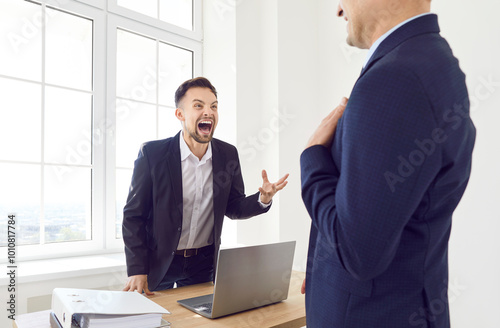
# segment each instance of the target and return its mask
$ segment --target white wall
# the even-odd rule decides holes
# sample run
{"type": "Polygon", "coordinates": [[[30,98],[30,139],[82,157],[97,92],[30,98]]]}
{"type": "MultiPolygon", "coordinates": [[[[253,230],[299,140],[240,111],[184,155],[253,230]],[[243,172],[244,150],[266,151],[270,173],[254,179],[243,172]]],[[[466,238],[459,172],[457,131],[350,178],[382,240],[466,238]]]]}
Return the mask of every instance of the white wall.
{"type": "MultiPolygon", "coordinates": [[[[235,76],[216,86],[221,93],[231,91],[236,80],[236,137],[247,193],[256,192],[262,183],[261,170],[266,168],[270,181],[275,181],[286,173],[290,173],[288,186],[275,197],[272,208],[269,213],[235,224],[224,223],[223,244],[233,244],[235,235],[239,244],[255,244],[287,240],[297,240],[295,269],[305,270],[305,264],[310,220],[300,197],[300,178],[299,157],[308,139],[308,133],[316,124],[320,116],[317,112],[319,80],[318,28],[317,19],[319,9],[316,2],[297,1],[261,0],[244,1],[212,0],[205,2],[205,53],[204,70],[206,75],[217,76],[212,67],[228,68],[229,63],[234,63],[235,76]],[[207,44],[206,40],[212,40],[217,30],[232,28],[234,19],[235,35],[228,37],[227,30],[216,42],[207,44]],[[223,52],[228,46],[234,47],[236,51],[223,52]],[[299,16],[301,24],[296,23],[299,16]]],[[[220,103],[220,117],[228,110],[226,104],[220,103]]]]}
{"type": "MultiPolygon", "coordinates": [[[[273,40],[276,34],[275,20],[276,2],[272,1],[258,0],[260,1],[240,1],[236,9],[236,65],[237,87],[237,145],[239,149],[243,176],[248,194],[255,193],[262,184],[261,171],[265,168],[271,180],[276,180],[279,174],[278,169],[279,158],[275,155],[278,150],[278,133],[269,128],[269,123],[275,114],[271,110],[277,106],[277,77],[276,66],[273,62],[277,49],[273,40]]],[[[265,243],[279,240],[278,232],[279,224],[278,218],[279,208],[277,199],[271,211],[264,215],[242,222],[238,222],[238,242],[245,244],[265,243]]]]}
{"type": "Polygon", "coordinates": [[[472,107],[472,117],[477,129],[477,138],[474,152],[472,176],[467,190],[454,216],[453,227],[450,243],[450,282],[456,286],[456,293],[449,289],[450,296],[457,295],[451,305],[453,327],[481,327],[490,328],[499,327],[498,311],[500,307],[500,231],[500,173],[498,169],[500,160],[500,130],[497,125],[500,120],[500,22],[496,17],[500,9],[500,2],[496,0],[478,0],[473,3],[462,0],[435,1],[433,10],[439,14],[442,34],[449,42],[466,75],[472,107]]]}
{"type": "MultiPolygon", "coordinates": [[[[203,75],[209,79],[218,91],[219,109],[219,122],[214,135],[216,137],[232,144],[236,144],[236,133],[237,129],[236,122],[236,30],[235,7],[219,0],[205,0],[203,3],[203,25],[208,27],[203,39],[203,75]]],[[[237,227],[236,223],[226,219],[222,240],[223,244],[230,245],[237,245],[237,227]]]]}
{"type": "Polygon", "coordinates": [[[316,127],[320,119],[318,109],[321,105],[318,95],[320,83],[321,67],[319,61],[319,46],[320,42],[317,23],[319,8],[317,1],[290,1],[278,0],[278,29],[279,33],[278,48],[279,88],[279,106],[282,110],[282,115],[286,124],[280,134],[279,153],[280,171],[290,172],[289,184],[280,196],[280,236],[282,240],[297,240],[295,263],[295,268],[305,271],[309,238],[310,220],[301,198],[299,158],[308,141],[310,134],[316,127]]]}
{"type": "MultiPolygon", "coordinates": [[[[348,96],[360,71],[367,52],[345,46],[345,21],[335,18],[337,2],[328,0],[210,0],[205,3],[225,4],[231,8],[230,14],[235,21],[233,40],[219,39],[219,45],[231,43],[235,50],[228,59],[221,52],[215,61],[220,64],[235,62],[235,76],[228,91],[236,88],[235,136],[240,152],[245,182],[249,193],[260,185],[260,169],[267,168],[273,180],[287,172],[291,173],[289,185],[280,194],[269,214],[242,223],[238,222],[229,235],[236,236],[236,242],[251,244],[270,241],[294,239],[298,241],[295,268],[304,270],[310,222],[300,197],[299,156],[310,135],[321,119],[338,104],[341,97],[348,96]],[[283,124],[278,133],[271,134],[274,108],[278,108],[283,124]],[[249,147],[249,141],[260,138],[265,147],[249,147]]],[[[473,109],[472,116],[478,130],[471,181],[465,195],[454,216],[454,223],[450,245],[450,297],[453,328],[479,327],[492,328],[500,326],[495,314],[500,308],[500,230],[500,209],[496,206],[500,199],[500,172],[497,168],[500,157],[500,130],[496,126],[500,120],[500,23],[495,17],[500,10],[500,3],[496,0],[478,0],[473,3],[463,0],[433,0],[433,11],[439,15],[442,35],[448,39],[466,74],[473,109]]],[[[205,24],[205,34],[210,35],[212,26],[205,24]]],[[[205,70],[210,70],[212,63],[205,61],[205,70]]],[[[205,56],[212,50],[206,49],[205,56]]]]}

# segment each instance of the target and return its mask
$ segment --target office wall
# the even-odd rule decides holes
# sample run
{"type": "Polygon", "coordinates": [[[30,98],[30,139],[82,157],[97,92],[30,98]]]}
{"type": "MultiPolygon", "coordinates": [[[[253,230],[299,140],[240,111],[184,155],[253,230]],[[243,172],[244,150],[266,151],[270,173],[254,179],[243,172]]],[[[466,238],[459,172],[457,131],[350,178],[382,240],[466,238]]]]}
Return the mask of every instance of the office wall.
{"type": "MultiPolygon", "coordinates": [[[[337,1],[323,0],[212,0],[206,2],[205,13],[217,14],[216,7],[234,22],[234,33],[231,38],[217,41],[220,46],[231,42],[235,50],[227,60],[222,52],[213,60],[221,64],[228,60],[235,64],[231,83],[226,81],[229,90],[236,89],[234,127],[234,136],[240,151],[245,183],[249,192],[255,190],[261,183],[259,175],[262,168],[268,168],[272,180],[289,171],[289,185],[282,191],[270,212],[261,217],[233,225],[226,235],[239,243],[249,244],[294,239],[298,241],[295,268],[304,270],[309,230],[309,219],[300,197],[299,156],[310,135],[321,119],[338,104],[341,97],[349,95],[366,55],[366,51],[350,48],[345,43],[345,22],[335,17],[337,1]],[[281,124],[276,126],[276,116],[281,124]]],[[[463,0],[433,0],[433,9],[439,16],[443,36],[447,38],[467,77],[472,104],[472,116],[478,131],[471,181],[465,195],[455,214],[450,245],[450,302],[453,328],[475,327],[492,328],[500,325],[495,313],[500,307],[500,241],[497,237],[500,233],[500,172],[497,168],[500,157],[500,130],[495,126],[500,120],[500,64],[500,25],[494,16],[500,11],[500,3],[495,0],[478,0],[473,3],[463,0]]],[[[210,35],[212,26],[205,24],[206,35],[210,35]]],[[[209,70],[213,61],[205,61],[205,69],[209,70]]],[[[214,50],[206,49],[205,55],[214,50]]]]}
{"type": "MultiPolygon", "coordinates": [[[[308,131],[312,130],[319,118],[319,114],[316,110],[318,103],[319,66],[318,59],[318,31],[317,16],[319,10],[315,1],[243,0],[239,1],[211,0],[204,3],[205,40],[215,40],[204,45],[204,74],[217,77],[217,72],[213,67],[223,68],[233,64],[234,75],[227,79],[220,79],[217,86],[222,93],[227,88],[231,92],[236,84],[236,116],[233,122],[236,127],[235,138],[239,150],[243,176],[248,194],[255,192],[262,183],[261,170],[266,168],[270,181],[275,181],[286,173],[290,174],[288,186],[275,197],[272,208],[269,213],[235,224],[227,220],[223,234],[223,243],[230,245],[236,242],[240,244],[255,244],[287,240],[297,240],[295,269],[305,270],[309,225],[308,217],[300,197],[300,183],[299,156],[308,139],[308,131]],[[229,37],[227,31],[222,34],[227,37],[214,38],[214,32],[234,28],[235,34],[229,37]],[[220,51],[228,47],[232,49],[227,53],[220,51]]],[[[227,109],[226,104],[220,103],[220,117],[227,109]]]]}
{"type": "Polygon", "coordinates": [[[477,140],[474,152],[472,176],[466,193],[454,216],[453,227],[450,243],[450,284],[449,293],[452,298],[451,306],[453,325],[458,328],[473,327],[491,328],[500,326],[500,321],[497,312],[500,307],[500,226],[500,173],[499,169],[500,155],[500,130],[497,125],[500,120],[500,25],[496,15],[500,10],[500,2],[493,0],[477,0],[470,6],[472,2],[461,0],[435,1],[434,9],[440,16],[442,35],[446,37],[467,76],[467,83],[471,100],[472,117],[477,129],[477,140]]]}

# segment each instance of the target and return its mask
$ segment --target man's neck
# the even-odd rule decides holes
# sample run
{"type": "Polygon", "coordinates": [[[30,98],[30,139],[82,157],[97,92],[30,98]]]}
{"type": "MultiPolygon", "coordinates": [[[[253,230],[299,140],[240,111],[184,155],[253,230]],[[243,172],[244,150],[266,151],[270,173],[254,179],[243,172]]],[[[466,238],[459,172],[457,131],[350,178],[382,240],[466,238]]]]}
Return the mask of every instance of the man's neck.
{"type": "Polygon", "coordinates": [[[206,152],[208,148],[209,143],[200,143],[194,140],[188,133],[184,131],[183,136],[184,140],[192,153],[200,160],[202,159],[206,152]]]}
{"type": "Polygon", "coordinates": [[[409,19],[416,16],[426,13],[430,13],[430,7],[428,8],[421,8],[417,10],[408,11],[389,20],[382,20],[376,25],[375,30],[371,37],[368,49],[382,36],[396,26],[409,19]]]}

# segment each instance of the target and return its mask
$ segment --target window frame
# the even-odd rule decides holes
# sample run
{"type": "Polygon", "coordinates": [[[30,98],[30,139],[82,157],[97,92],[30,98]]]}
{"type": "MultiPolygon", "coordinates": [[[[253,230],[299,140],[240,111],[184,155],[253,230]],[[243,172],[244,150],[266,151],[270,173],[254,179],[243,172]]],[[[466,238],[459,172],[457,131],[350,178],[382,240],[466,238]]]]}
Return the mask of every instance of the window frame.
{"type": "MultiPolygon", "coordinates": [[[[113,145],[116,137],[116,77],[117,69],[116,65],[107,65],[107,105],[107,121],[110,127],[110,131],[108,131],[106,143],[106,156],[107,160],[106,171],[106,184],[107,188],[106,197],[108,201],[106,209],[106,231],[111,233],[106,233],[106,244],[112,248],[123,248],[123,243],[122,239],[115,238],[115,227],[116,209],[115,205],[116,195],[116,176],[115,172],[116,166],[116,149],[113,145]]],[[[113,14],[108,14],[108,62],[117,57],[117,29],[122,29],[146,37],[160,40],[161,41],[193,52],[193,76],[200,76],[202,73],[202,42],[197,40],[189,39],[179,35],[150,25],[127,19],[121,16],[113,14]]]]}
{"type": "Polygon", "coordinates": [[[109,12],[120,16],[129,18],[143,24],[149,25],[165,31],[169,31],[185,38],[201,42],[203,38],[202,25],[202,0],[193,0],[193,30],[188,30],[181,27],[158,19],[129,9],[118,5],[116,0],[108,0],[108,4],[107,8],[109,12]]]}
{"type": "MultiPolygon", "coordinates": [[[[17,245],[17,260],[26,260],[61,257],[71,255],[81,255],[101,251],[103,247],[103,232],[93,227],[102,225],[104,217],[99,209],[103,207],[103,200],[102,187],[97,187],[102,180],[104,158],[102,158],[103,149],[92,140],[93,159],[90,165],[92,174],[91,179],[91,212],[92,228],[90,240],[47,243],[30,245],[17,245]],[[61,249],[61,243],[64,243],[65,247],[61,249]]],[[[103,102],[105,94],[102,83],[105,77],[103,73],[105,65],[104,61],[97,60],[99,52],[106,48],[105,37],[99,31],[105,29],[105,17],[103,12],[96,9],[74,1],[66,1],[62,3],[52,0],[33,0],[32,2],[41,6],[44,13],[47,6],[77,16],[91,20],[93,24],[92,36],[93,40],[92,51],[93,60],[92,71],[92,87],[90,93],[92,97],[92,129],[94,129],[94,122],[99,104],[103,102]]],[[[52,85],[45,81],[44,72],[40,82],[31,81],[8,76],[6,78],[34,83],[41,86],[42,98],[42,123],[42,135],[45,129],[44,115],[45,107],[43,103],[45,98],[45,88],[52,85]]],[[[1,247],[0,252],[0,263],[7,261],[7,247],[1,247]]],[[[46,165],[45,159],[41,158],[40,163],[27,163],[39,166],[42,176],[46,165]]],[[[43,19],[41,33],[45,34],[46,22],[46,16],[42,15],[43,19]]],[[[42,52],[45,48],[45,38],[42,36],[42,52]]],[[[48,165],[68,166],[70,165],[48,163],[48,165]]],[[[46,64],[46,61],[42,61],[42,73],[46,64]]],[[[18,163],[20,161],[6,161],[4,162],[18,163]]],[[[63,89],[72,90],[72,88],[60,87],[63,89]]],[[[40,196],[43,197],[43,190],[40,190],[40,196]]],[[[95,136],[94,130],[91,135],[95,136]]]]}
{"type": "MultiPolygon", "coordinates": [[[[116,190],[115,161],[116,113],[117,29],[120,28],[189,50],[193,52],[193,76],[201,76],[203,69],[203,49],[201,25],[202,21],[202,0],[193,0],[193,32],[188,30],[118,6],[116,0],[29,0],[42,6],[49,6],[93,21],[93,38],[92,53],[93,57],[92,104],[92,185],[91,240],[17,246],[16,260],[20,261],[123,252],[123,242],[121,238],[116,238],[115,225],[116,216],[115,201],[116,190]]],[[[0,263],[7,263],[7,247],[0,247],[0,263]]],[[[42,80],[42,91],[46,83],[42,80]]],[[[43,173],[44,161],[40,166],[43,173]]],[[[7,77],[14,79],[20,80],[15,77],[7,77]]],[[[45,21],[42,26],[45,30],[45,21]]]]}

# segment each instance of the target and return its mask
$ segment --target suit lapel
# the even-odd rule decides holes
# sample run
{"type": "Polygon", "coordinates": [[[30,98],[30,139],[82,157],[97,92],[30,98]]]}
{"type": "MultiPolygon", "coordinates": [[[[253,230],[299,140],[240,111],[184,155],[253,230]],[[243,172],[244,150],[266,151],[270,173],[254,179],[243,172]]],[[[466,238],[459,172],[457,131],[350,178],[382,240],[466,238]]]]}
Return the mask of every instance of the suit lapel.
{"type": "Polygon", "coordinates": [[[422,34],[433,33],[439,33],[440,31],[436,14],[430,14],[415,19],[402,26],[391,34],[381,43],[364,68],[361,73],[360,78],[379,60],[398,46],[405,41],[411,38],[422,34]]]}
{"type": "Polygon", "coordinates": [[[224,173],[224,163],[226,163],[226,158],[225,154],[221,150],[215,139],[212,139],[212,159],[213,181],[213,196],[214,216],[214,220],[224,215],[225,210],[224,201],[224,188],[223,184],[227,181],[226,176],[224,173]]]}
{"type": "Polygon", "coordinates": [[[180,138],[180,131],[172,140],[169,145],[168,149],[166,153],[166,158],[168,169],[170,176],[170,180],[172,184],[173,191],[173,195],[177,209],[180,210],[179,211],[182,218],[183,212],[182,171],[180,153],[180,144],[179,146],[180,138]]]}

